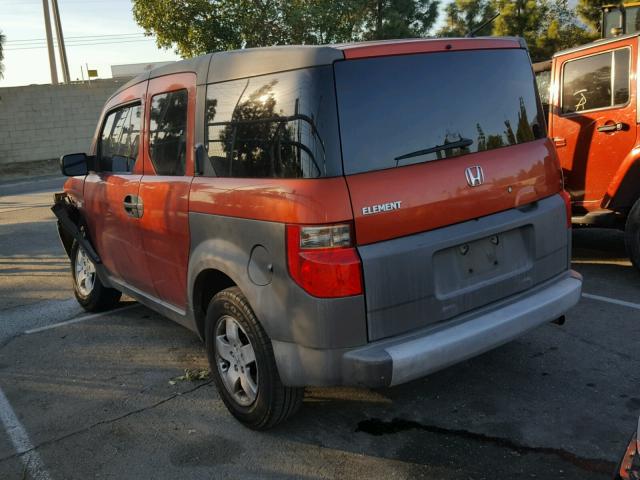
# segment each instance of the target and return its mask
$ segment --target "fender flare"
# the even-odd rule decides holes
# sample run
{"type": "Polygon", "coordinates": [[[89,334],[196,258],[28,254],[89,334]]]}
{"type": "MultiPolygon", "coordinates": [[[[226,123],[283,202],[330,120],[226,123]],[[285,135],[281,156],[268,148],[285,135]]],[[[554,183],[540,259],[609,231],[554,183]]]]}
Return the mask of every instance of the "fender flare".
{"type": "Polygon", "coordinates": [[[83,232],[81,214],[75,205],[74,206],[66,192],[62,193],[58,193],[54,195],[54,205],[50,208],[58,220],[58,227],[63,245],[70,255],[70,249],[66,249],[69,237],[75,239],[83,248],[94,264],[102,264],[101,260],[98,254],[89,240],[83,232]],[[67,238],[62,238],[64,234],[67,238]]]}
{"type": "MultiPolygon", "coordinates": [[[[195,287],[198,276],[205,271],[210,270],[218,271],[227,276],[243,293],[254,310],[259,304],[257,286],[253,284],[249,278],[247,270],[250,258],[250,252],[246,252],[243,248],[230,241],[220,238],[212,238],[203,241],[193,248],[189,258],[187,284],[188,304],[190,313],[193,317],[197,331],[198,318],[197,305],[195,305],[195,287]]],[[[261,318],[261,323],[267,334],[271,336],[271,328],[265,318],[261,318]]],[[[260,311],[255,311],[260,319],[260,311]]]]}
{"type": "Polygon", "coordinates": [[[81,245],[96,267],[96,272],[100,280],[105,287],[113,288],[112,284],[109,280],[108,274],[97,252],[86,235],[84,227],[81,225],[84,223],[81,212],[73,203],[70,197],[66,192],[54,194],[54,205],[50,208],[57,218],[58,230],[62,244],[69,257],[71,253],[70,241],[76,240],[81,245]]]}
{"type": "Polygon", "coordinates": [[[633,149],[621,163],[611,181],[603,198],[601,205],[604,208],[615,211],[625,211],[631,208],[637,199],[640,198],[640,144],[633,149]]]}

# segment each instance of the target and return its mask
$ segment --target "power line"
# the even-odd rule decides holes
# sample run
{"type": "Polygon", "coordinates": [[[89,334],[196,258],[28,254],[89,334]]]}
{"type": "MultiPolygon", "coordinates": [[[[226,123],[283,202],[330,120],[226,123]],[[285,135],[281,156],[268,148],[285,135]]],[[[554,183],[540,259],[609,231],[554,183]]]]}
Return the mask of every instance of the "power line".
{"type": "MultiPolygon", "coordinates": [[[[67,47],[72,46],[76,47],[79,46],[105,45],[108,44],[133,43],[148,42],[156,40],[148,37],[148,39],[121,40],[115,40],[102,42],[84,43],[67,43],[66,45],[67,47]]],[[[27,50],[47,48],[47,45],[41,45],[39,46],[33,46],[23,47],[21,46],[13,48],[5,48],[4,51],[8,51],[27,50]]]]}
{"type": "MultiPolygon", "coordinates": [[[[136,33],[110,34],[102,35],[73,36],[66,37],[68,40],[73,39],[88,39],[97,38],[118,37],[141,36],[146,35],[142,32],[138,32],[136,33]]],[[[4,44],[17,43],[43,42],[47,39],[45,38],[34,38],[32,39],[25,39],[7,40],[4,44]]]]}
{"type": "MultiPolygon", "coordinates": [[[[0,6],[9,6],[16,5],[20,6],[25,5],[38,5],[40,1],[36,0],[32,1],[22,0],[8,1],[4,1],[0,2],[0,6]]],[[[106,4],[105,0],[65,0],[60,2],[62,6],[69,4],[84,4],[91,3],[106,4]]],[[[109,0],[109,3],[129,3],[131,0],[109,0]]]]}

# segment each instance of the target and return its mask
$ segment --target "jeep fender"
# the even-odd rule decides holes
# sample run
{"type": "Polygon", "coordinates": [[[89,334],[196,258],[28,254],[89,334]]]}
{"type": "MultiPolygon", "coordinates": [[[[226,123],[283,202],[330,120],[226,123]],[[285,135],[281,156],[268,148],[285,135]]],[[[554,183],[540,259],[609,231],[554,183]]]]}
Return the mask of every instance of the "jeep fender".
{"type": "Polygon", "coordinates": [[[608,187],[601,204],[602,207],[614,211],[625,211],[631,208],[637,199],[640,198],[640,145],[636,145],[630,152],[621,163],[608,187]]]}

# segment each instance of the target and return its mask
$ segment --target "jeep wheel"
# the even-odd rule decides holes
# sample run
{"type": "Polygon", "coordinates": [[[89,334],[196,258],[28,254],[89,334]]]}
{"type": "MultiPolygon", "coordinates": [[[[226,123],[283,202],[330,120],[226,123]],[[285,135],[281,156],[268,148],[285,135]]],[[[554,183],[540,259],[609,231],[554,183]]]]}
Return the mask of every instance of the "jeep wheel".
{"type": "Polygon", "coordinates": [[[213,297],[207,309],[205,337],[210,368],[220,396],[228,409],[239,421],[248,427],[257,430],[265,430],[281,423],[297,411],[302,402],[304,389],[289,387],[282,385],[277,369],[270,339],[260,324],[244,296],[236,286],[222,291],[213,297]]]}
{"type": "Polygon", "coordinates": [[[635,202],[635,203],[628,215],[625,226],[625,245],[627,253],[632,263],[636,269],[640,270],[640,199],[635,202]]]}
{"type": "Polygon", "coordinates": [[[100,280],[96,271],[96,267],[83,248],[79,245],[77,241],[74,241],[71,251],[71,269],[72,273],[75,297],[82,307],[86,310],[92,312],[107,310],[117,305],[122,294],[117,290],[105,287],[100,280]]]}

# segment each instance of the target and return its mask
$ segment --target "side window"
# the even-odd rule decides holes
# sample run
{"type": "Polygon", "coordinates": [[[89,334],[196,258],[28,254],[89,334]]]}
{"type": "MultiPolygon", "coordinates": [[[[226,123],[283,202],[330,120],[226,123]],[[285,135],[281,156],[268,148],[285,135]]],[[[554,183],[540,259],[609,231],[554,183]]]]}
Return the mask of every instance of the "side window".
{"type": "Polygon", "coordinates": [[[151,160],[158,175],[185,175],[186,148],[188,96],[187,89],[159,94],[152,97],[150,115],[149,146],[151,160]]]}
{"type": "Polygon", "coordinates": [[[114,110],[107,115],[102,128],[98,148],[98,170],[103,172],[132,173],[138,154],[142,109],[140,105],[129,105],[114,110]]]}
{"type": "Polygon", "coordinates": [[[629,74],[630,48],[625,48],[566,62],[563,67],[562,94],[562,113],[574,113],[626,104],[629,99],[629,74]]]}
{"type": "Polygon", "coordinates": [[[210,164],[205,166],[204,174],[225,177],[258,178],[314,178],[339,174],[340,158],[334,90],[331,68],[316,67],[287,72],[219,83],[208,86],[206,107],[207,145],[210,164]]]}

